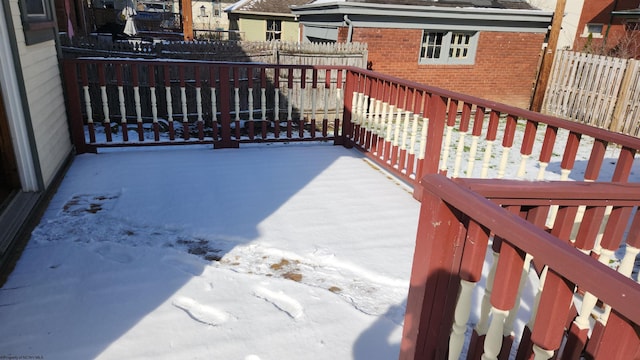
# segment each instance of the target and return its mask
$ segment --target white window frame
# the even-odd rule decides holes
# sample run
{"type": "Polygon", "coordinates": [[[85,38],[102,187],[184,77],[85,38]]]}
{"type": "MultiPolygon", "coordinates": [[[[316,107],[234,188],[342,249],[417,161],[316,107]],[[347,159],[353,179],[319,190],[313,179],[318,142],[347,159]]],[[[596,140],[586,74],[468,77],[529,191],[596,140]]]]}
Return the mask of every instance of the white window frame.
{"type": "Polygon", "coordinates": [[[419,58],[419,64],[436,64],[459,65],[473,65],[475,62],[475,55],[477,51],[479,32],[467,31],[459,31],[453,30],[449,31],[437,30],[423,30],[419,58]],[[440,47],[440,53],[435,57],[433,53],[428,51],[433,44],[428,44],[426,40],[428,35],[432,35],[436,36],[441,33],[442,39],[442,43],[435,46],[440,47]],[[467,53],[465,57],[453,57],[449,54],[457,48],[466,48],[467,53]],[[468,43],[457,47],[456,44],[452,44],[452,39],[459,39],[459,36],[468,36],[468,43]]]}
{"type": "Polygon", "coordinates": [[[586,23],[584,27],[583,34],[582,32],[581,37],[588,37],[591,35],[592,38],[603,38],[604,24],[600,23],[586,23]],[[599,26],[600,30],[599,32],[594,32],[594,27],[598,28],[599,26]]]}

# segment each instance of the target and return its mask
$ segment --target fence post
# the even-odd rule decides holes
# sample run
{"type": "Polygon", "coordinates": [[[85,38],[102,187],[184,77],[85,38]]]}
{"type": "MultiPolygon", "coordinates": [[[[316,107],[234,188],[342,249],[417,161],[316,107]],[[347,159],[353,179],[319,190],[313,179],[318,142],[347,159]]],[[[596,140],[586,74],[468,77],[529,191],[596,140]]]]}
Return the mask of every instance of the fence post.
{"type": "Polygon", "coordinates": [[[72,140],[77,154],[89,152],[85,139],[83,118],[81,108],[77,74],[77,66],[76,62],[69,60],[63,60],[63,69],[65,90],[66,94],[67,114],[69,122],[72,140]]]}
{"type": "Polygon", "coordinates": [[[623,132],[625,124],[624,119],[626,113],[625,108],[627,107],[630,94],[629,94],[632,87],[632,82],[638,66],[638,61],[634,59],[629,59],[627,62],[623,76],[623,79],[620,87],[620,91],[617,96],[612,118],[609,128],[610,131],[619,132],[623,132]]]}
{"type": "Polygon", "coordinates": [[[229,66],[221,66],[219,69],[219,76],[220,92],[219,96],[220,100],[221,135],[221,140],[214,143],[214,149],[225,148],[239,148],[239,141],[231,141],[231,134],[230,93],[231,89],[230,85],[229,66]]]}

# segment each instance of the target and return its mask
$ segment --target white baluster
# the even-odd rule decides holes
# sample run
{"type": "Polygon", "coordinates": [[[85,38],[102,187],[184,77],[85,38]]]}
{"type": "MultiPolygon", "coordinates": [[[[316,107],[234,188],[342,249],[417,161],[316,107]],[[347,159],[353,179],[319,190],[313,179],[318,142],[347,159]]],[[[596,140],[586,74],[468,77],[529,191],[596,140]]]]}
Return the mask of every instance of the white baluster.
{"type": "Polygon", "coordinates": [[[102,104],[104,116],[104,120],[105,124],[110,122],[110,117],[108,103],[108,98],[106,90],[106,86],[101,86],[101,94],[102,104]]]}
{"type": "Polygon", "coordinates": [[[217,99],[216,88],[214,87],[212,87],[210,97],[211,95],[211,104],[212,116],[212,120],[213,122],[217,122],[217,99]]]}
{"type": "Polygon", "coordinates": [[[157,103],[156,88],[154,87],[150,87],[150,95],[151,107],[152,113],[153,123],[157,123],[158,121],[158,114],[157,103]]]}
{"type": "Polygon", "coordinates": [[[400,131],[402,126],[401,124],[402,120],[402,116],[403,110],[399,108],[398,109],[394,126],[395,129],[393,137],[393,146],[396,147],[399,145],[400,135],[400,131]]]}
{"type": "Polygon", "coordinates": [[[508,311],[502,310],[492,307],[491,310],[492,318],[484,342],[484,352],[481,357],[482,360],[496,360],[501,350],[503,340],[504,324],[505,320],[509,313],[508,311]]]}
{"type": "Polygon", "coordinates": [[[509,147],[504,147],[503,150],[501,159],[498,171],[497,178],[503,178],[508,164],[509,155],[511,148],[509,147]]]}
{"type": "Polygon", "coordinates": [[[382,104],[380,114],[380,121],[379,136],[384,139],[388,138],[386,136],[388,127],[387,118],[388,113],[389,109],[389,104],[386,102],[382,102],[382,104]]]}
{"type": "Polygon", "coordinates": [[[626,245],[625,254],[619,265],[618,272],[619,272],[627,277],[631,277],[632,272],[637,255],[640,253],[640,249],[637,248],[630,245],[626,245]]]}
{"type": "Polygon", "coordinates": [[[419,160],[423,160],[425,158],[426,148],[426,140],[428,124],[428,118],[424,118],[423,121],[420,140],[420,148],[418,158],[419,160]]]}
{"type": "Polygon", "coordinates": [[[119,106],[121,117],[121,123],[125,124],[127,120],[126,117],[126,107],[124,93],[123,86],[118,86],[118,94],[119,106]]]}
{"type": "Polygon", "coordinates": [[[401,150],[406,150],[407,148],[407,143],[409,124],[411,117],[411,113],[410,111],[406,111],[403,123],[402,135],[401,144],[401,150]]]}
{"type": "Polygon", "coordinates": [[[137,86],[133,87],[134,93],[134,100],[136,115],[136,120],[138,123],[142,123],[141,106],[141,102],[139,88],[140,87],[137,86]]]}
{"type": "Polygon", "coordinates": [[[506,337],[511,335],[513,331],[514,327],[515,320],[517,319],[518,312],[520,307],[520,303],[522,292],[526,286],[529,274],[530,265],[532,260],[532,255],[526,254],[523,265],[523,268],[519,285],[517,293],[517,297],[513,308],[509,311],[509,315],[505,322],[504,331],[503,335],[506,337]]]}
{"type": "Polygon", "coordinates": [[[568,180],[569,176],[571,172],[571,170],[569,169],[561,169],[561,176],[560,180],[564,181],[568,180]]]}
{"type": "Polygon", "coordinates": [[[186,92],[186,88],[181,86],[180,90],[181,96],[181,108],[183,116],[182,117],[184,123],[188,122],[188,112],[187,105],[186,92]]]}
{"type": "Polygon", "coordinates": [[[444,172],[447,170],[448,166],[448,161],[450,146],[451,146],[452,134],[454,127],[455,126],[447,126],[447,128],[444,141],[443,150],[440,168],[441,171],[444,172]]]}
{"type": "Polygon", "coordinates": [[[409,152],[409,154],[415,154],[415,148],[417,139],[418,125],[420,120],[420,116],[418,114],[414,114],[414,117],[412,125],[411,136],[409,152]]]}
{"type": "Polygon", "coordinates": [[[524,178],[526,172],[526,168],[527,162],[530,156],[530,155],[521,154],[521,159],[519,167],[517,172],[516,177],[520,179],[524,178]]]}
{"type": "Polygon", "coordinates": [[[454,315],[454,321],[449,342],[449,359],[453,360],[458,359],[462,350],[464,343],[466,330],[471,308],[473,290],[476,283],[463,280],[460,281],[461,286],[454,315]]]}
{"type": "Polygon", "coordinates": [[[459,176],[462,159],[462,158],[464,151],[464,147],[465,137],[467,133],[468,132],[460,132],[459,138],[458,141],[456,153],[456,157],[454,162],[454,166],[453,177],[455,178],[459,176]]]}
{"type": "Polygon", "coordinates": [[[548,271],[548,267],[544,266],[540,276],[538,287],[536,294],[534,298],[531,315],[526,325],[532,333],[534,327],[540,300],[546,279],[548,271]]]}
{"type": "Polygon", "coordinates": [[[172,111],[173,111],[172,107],[172,103],[171,88],[167,86],[166,88],[165,86],[166,100],[167,105],[166,103],[168,117],[168,121],[171,122],[173,121],[173,116],[172,111]]]}
{"type": "Polygon", "coordinates": [[[486,334],[488,330],[489,326],[489,318],[491,306],[490,301],[497,265],[499,254],[492,251],[492,255],[493,259],[492,264],[487,277],[484,294],[481,301],[480,313],[480,317],[475,329],[477,334],[481,336],[486,334]]]}
{"type": "MultiPolygon", "coordinates": [[[[372,132],[376,134],[376,135],[380,135],[382,129],[381,124],[380,114],[382,106],[382,101],[380,100],[375,100],[375,105],[373,114],[374,123],[372,132]]],[[[379,153],[380,149],[378,149],[379,153]]]]}
{"type": "Polygon", "coordinates": [[[201,89],[200,87],[196,87],[196,103],[197,117],[197,121],[202,123],[203,119],[202,100],[201,93],[201,89]]]}
{"type": "Polygon", "coordinates": [[[481,173],[481,178],[487,178],[488,176],[488,171],[492,156],[492,150],[494,142],[495,141],[489,140],[486,143],[486,147],[484,153],[483,163],[481,173]]]}
{"type": "Polygon", "coordinates": [[[472,143],[469,152],[469,157],[467,165],[466,176],[471,178],[472,174],[476,155],[477,151],[479,136],[472,136],[472,143]]]}
{"type": "Polygon", "coordinates": [[[392,142],[393,140],[392,136],[394,128],[393,126],[394,120],[395,110],[395,106],[390,104],[389,109],[389,110],[387,114],[387,124],[386,139],[388,142],[392,142]]]}
{"type": "Polygon", "coordinates": [[[93,123],[93,116],[92,112],[93,112],[91,104],[91,99],[89,91],[89,86],[83,86],[84,93],[85,107],[87,115],[87,122],[89,123],[93,123]]]}
{"type": "Polygon", "coordinates": [[[542,181],[545,179],[546,171],[546,170],[548,166],[548,162],[539,162],[539,169],[537,179],[538,181],[542,181]]]}

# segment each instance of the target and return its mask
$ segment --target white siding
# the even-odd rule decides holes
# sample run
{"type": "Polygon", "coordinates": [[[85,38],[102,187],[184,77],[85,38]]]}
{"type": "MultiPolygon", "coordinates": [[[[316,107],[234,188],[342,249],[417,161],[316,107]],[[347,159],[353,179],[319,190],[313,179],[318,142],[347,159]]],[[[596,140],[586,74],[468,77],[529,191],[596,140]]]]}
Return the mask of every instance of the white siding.
{"type": "Polygon", "coordinates": [[[24,81],[37,150],[39,158],[39,162],[45,186],[50,185],[56,173],[60,169],[72,148],[68,127],[59,66],[54,41],[49,41],[28,46],[26,45],[19,12],[19,6],[17,0],[11,0],[11,7],[24,81]]]}

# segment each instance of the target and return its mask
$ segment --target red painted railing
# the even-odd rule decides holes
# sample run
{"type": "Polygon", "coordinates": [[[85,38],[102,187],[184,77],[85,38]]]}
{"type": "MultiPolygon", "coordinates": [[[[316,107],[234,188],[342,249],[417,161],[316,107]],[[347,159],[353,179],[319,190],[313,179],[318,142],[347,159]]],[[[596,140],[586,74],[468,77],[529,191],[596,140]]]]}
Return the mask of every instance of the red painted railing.
{"type": "Polygon", "coordinates": [[[252,63],[229,63],[194,61],[101,59],[83,59],[63,60],[65,82],[67,87],[69,116],[72,122],[74,142],[78,152],[94,151],[99,147],[111,146],[178,145],[199,143],[213,144],[217,147],[236,147],[242,142],[326,141],[338,139],[341,126],[343,71],[335,67],[271,65],[252,63]]]}
{"type": "Polygon", "coordinates": [[[457,184],[441,175],[426,175],[421,184],[424,189],[403,337],[401,359],[427,359],[458,358],[464,341],[470,309],[481,309],[468,349],[467,359],[508,359],[510,354],[519,359],[547,359],[554,356],[560,359],[578,359],[582,356],[595,359],[636,359],[640,354],[639,326],[640,322],[640,285],[630,279],[635,259],[640,249],[640,184],[568,182],[527,182],[508,180],[464,180],[457,184]],[[522,334],[513,334],[513,324],[521,302],[531,312],[522,334]],[[483,298],[475,303],[471,294],[481,281],[486,284],[483,298]],[[619,265],[610,265],[613,254],[625,242],[626,248],[619,265]],[[537,296],[519,296],[527,286],[533,286],[537,296]],[[493,264],[487,261],[487,251],[493,252],[493,264]]]}
{"type": "Polygon", "coordinates": [[[534,180],[562,180],[570,178],[577,180],[628,181],[636,153],[640,148],[640,141],[636,138],[494,102],[411,82],[370,71],[351,68],[347,71],[345,93],[345,136],[372,159],[409,183],[414,185],[424,174],[443,173],[451,177],[488,178],[512,178],[534,180]]]}

